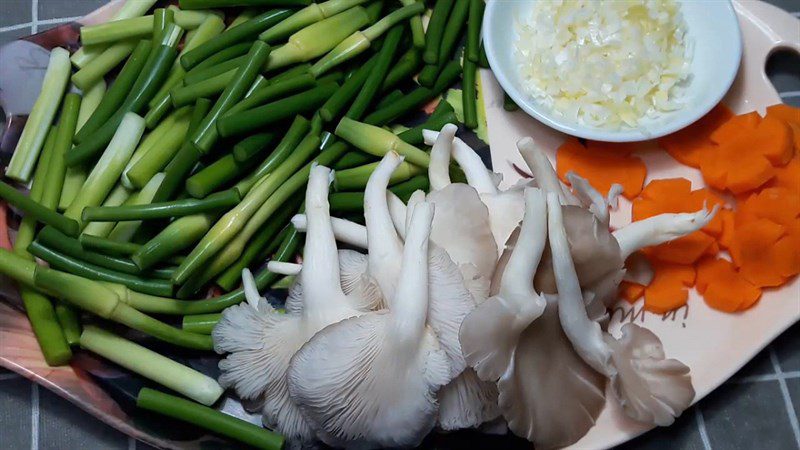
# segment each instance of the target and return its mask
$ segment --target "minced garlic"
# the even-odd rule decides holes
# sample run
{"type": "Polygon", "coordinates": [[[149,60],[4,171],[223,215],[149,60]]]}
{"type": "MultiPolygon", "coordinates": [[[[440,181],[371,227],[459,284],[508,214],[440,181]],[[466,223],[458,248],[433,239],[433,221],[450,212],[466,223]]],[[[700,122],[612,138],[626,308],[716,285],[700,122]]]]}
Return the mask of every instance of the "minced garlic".
{"type": "Polygon", "coordinates": [[[516,55],[525,88],[537,100],[557,113],[583,125],[611,129],[639,127],[643,118],[656,118],[665,113],[682,108],[681,97],[688,80],[691,50],[686,38],[686,27],[678,5],[674,0],[547,0],[535,2],[532,15],[518,24],[516,55]]]}

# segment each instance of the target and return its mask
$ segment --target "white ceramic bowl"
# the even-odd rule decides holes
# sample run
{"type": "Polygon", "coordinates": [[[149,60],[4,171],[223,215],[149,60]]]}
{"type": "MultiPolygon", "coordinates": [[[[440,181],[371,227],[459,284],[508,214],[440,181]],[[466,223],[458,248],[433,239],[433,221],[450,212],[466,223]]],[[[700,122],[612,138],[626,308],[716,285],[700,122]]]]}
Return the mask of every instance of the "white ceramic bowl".
{"type": "Polygon", "coordinates": [[[693,47],[693,57],[690,67],[691,80],[683,98],[684,106],[679,110],[664,114],[655,119],[642,119],[642,127],[634,129],[607,130],[580,124],[557,113],[541,104],[524,90],[515,54],[518,22],[529,17],[535,2],[548,0],[488,0],[483,21],[483,37],[486,53],[493,72],[503,89],[523,110],[536,119],[551,127],[568,134],[588,139],[612,142],[627,142],[648,140],[666,135],[690,125],[708,112],[722,99],[734,80],[740,64],[742,52],[741,36],[736,14],[729,0],[702,1],[692,0],[678,0],[687,28],[687,39],[693,47]]]}

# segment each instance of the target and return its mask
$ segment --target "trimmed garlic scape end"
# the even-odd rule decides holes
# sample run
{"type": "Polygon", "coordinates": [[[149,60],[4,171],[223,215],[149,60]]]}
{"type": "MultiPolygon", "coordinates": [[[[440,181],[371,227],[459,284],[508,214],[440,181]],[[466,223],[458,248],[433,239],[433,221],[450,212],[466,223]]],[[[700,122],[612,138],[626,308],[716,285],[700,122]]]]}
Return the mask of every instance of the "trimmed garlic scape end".
{"type": "Polygon", "coordinates": [[[440,387],[449,381],[450,365],[434,333],[426,325],[428,302],[428,241],[433,213],[433,207],[425,202],[415,206],[402,254],[402,264],[394,298],[389,301],[390,309],[370,313],[329,326],[318,333],[296,353],[291,362],[287,376],[292,399],[299,404],[323,441],[333,446],[373,446],[390,447],[417,445],[434,426],[438,408],[436,393],[440,387]]]}
{"type": "Polygon", "coordinates": [[[282,314],[274,309],[259,295],[249,272],[245,271],[243,277],[247,302],[227,309],[212,333],[217,353],[230,353],[220,364],[222,374],[219,381],[222,385],[234,388],[242,399],[263,399],[263,420],[266,425],[284,434],[289,440],[308,441],[314,438],[314,432],[289,396],[285,376],[291,356],[318,331],[331,324],[359,314],[352,306],[340,286],[338,253],[329,215],[328,194],[331,172],[327,167],[315,166],[311,171],[305,200],[308,223],[308,230],[304,254],[304,266],[300,273],[301,284],[299,304],[282,314]]]}

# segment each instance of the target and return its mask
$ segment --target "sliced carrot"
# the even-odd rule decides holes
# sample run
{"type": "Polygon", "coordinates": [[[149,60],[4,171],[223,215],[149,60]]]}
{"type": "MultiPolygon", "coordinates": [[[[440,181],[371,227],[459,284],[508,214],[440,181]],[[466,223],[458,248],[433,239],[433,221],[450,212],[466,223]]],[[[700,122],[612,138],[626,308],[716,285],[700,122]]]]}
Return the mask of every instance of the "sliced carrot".
{"type": "Polygon", "coordinates": [[[794,155],[793,132],[787,122],[774,116],[768,114],[756,128],[752,138],[758,142],[757,150],[761,152],[774,166],[782,166],[788,163],[794,155]]]}
{"type": "Polygon", "coordinates": [[[749,134],[718,147],[708,154],[706,158],[701,161],[700,168],[704,178],[708,184],[718,189],[728,189],[732,192],[737,194],[758,188],[770,180],[775,174],[775,170],[770,162],[759,150],[762,144],[756,134],[749,134]]]}
{"type": "Polygon", "coordinates": [[[709,256],[713,256],[717,255],[720,251],[721,248],[718,241],[714,240],[711,244],[706,250],[704,254],[704,255],[709,256]]]}
{"type": "Polygon", "coordinates": [[[800,125],[791,122],[787,122],[792,130],[793,134],[793,143],[794,151],[795,155],[800,152],[800,125]]]}
{"type": "Polygon", "coordinates": [[[735,216],[732,210],[723,209],[718,212],[720,218],[722,222],[722,233],[718,237],[719,246],[725,249],[730,248],[735,232],[735,216]]]}
{"type": "Polygon", "coordinates": [[[787,278],[800,274],[800,233],[795,233],[782,237],[775,245],[775,251],[774,255],[775,269],[783,276],[787,278]]]}
{"type": "Polygon", "coordinates": [[[676,160],[688,166],[698,168],[705,155],[711,146],[710,135],[717,129],[734,116],[731,110],[723,104],[718,104],[713,110],[695,123],[673,134],[658,139],[659,146],[667,151],[676,160]]]}
{"type": "Polygon", "coordinates": [[[640,193],[646,176],[646,165],[638,158],[607,153],[593,152],[589,151],[574,138],[569,138],[558,150],[556,158],[557,172],[560,178],[566,183],[566,173],[573,171],[587,179],[594,188],[603,193],[607,192],[615,182],[623,185],[623,195],[631,200],[640,193]]]}
{"type": "Polygon", "coordinates": [[[621,281],[619,288],[619,294],[621,298],[627,301],[632,304],[636,302],[640,298],[644,295],[645,286],[635,283],[625,281],[621,281]]]}
{"type": "Polygon", "coordinates": [[[776,250],[776,245],[780,238],[785,235],[785,227],[766,219],[757,219],[743,223],[737,223],[736,232],[730,248],[730,254],[734,264],[739,268],[742,276],[757,287],[772,287],[782,285],[785,280],[781,268],[788,268],[791,264],[777,259],[785,256],[785,252],[776,250]]]}
{"type": "Polygon", "coordinates": [[[795,193],[788,189],[783,187],[771,187],[760,190],[762,191],[752,194],[737,205],[737,217],[739,221],[745,221],[755,219],[768,219],[778,224],[789,227],[800,215],[800,194],[795,193]]]}
{"type": "Polygon", "coordinates": [[[800,155],[793,158],[788,164],[782,167],[775,168],[775,177],[769,182],[767,186],[772,187],[783,187],[788,189],[794,193],[800,196],[800,155]]]}
{"type": "Polygon", "coordinates": [[[692,265],[674,264],[657,261],[653,261],[654,277],[650,284],[644,289],[644,306],[646,310],[656,313],[662,314],[685,305],[688,299],[688,292],[687,288],[692,286],[695,281],[695,270],[692,265]]]}
{"type": "Polygon", "coordinates": [[[753,132],[762,120],[760,115],[756,112],[753,112],[732,117],[710,134],[710,140],[717,144],[724,144],[733,140],[744,134],[753,132]]]}
{"type": "Polygon", "coordinates": [[[715,259],[708,256],[697,263],[696,288],[703,296],[706,303],[712,308],[726,312],[735,312],[747,309],[756,303],[761,295],[761,289],[755,286],[742,277],[735,269],[732,263],[723,259],[715,259]]]}
{"type": "Polygon", "coordinates": [[[778,104],[767,107],[767,116],[774,116],[782,119],[787,122],[797,124],[795,125],[800,125],[800,108],[793,107],[789,105],[785,104],[778,104]]]}
{"type": "Polygon", "coordinates": [[[711,236],[701,231],[698,231],[658,246],[643,249],[644,254],[653,259],[678,264],[692,264],[701,257],[709,252],[709,248],[715,243],[715,239],[711,236]]]}

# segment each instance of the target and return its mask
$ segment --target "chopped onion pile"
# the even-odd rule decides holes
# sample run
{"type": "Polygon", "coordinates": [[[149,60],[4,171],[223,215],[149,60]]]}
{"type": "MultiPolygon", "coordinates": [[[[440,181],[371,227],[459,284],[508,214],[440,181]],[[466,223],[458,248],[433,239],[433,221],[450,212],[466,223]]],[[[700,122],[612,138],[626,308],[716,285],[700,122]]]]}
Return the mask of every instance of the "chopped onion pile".
{"type": "Polygon", "coordinates": [[[584,125],[610,129],[640,126],[643,118],[656,118],[664,113],[682,108],[681,97],[688,81],[688,71],[691,58],[690,46],[685,36],[686,27],[678,5],[674,0],[629,0],[623,1],[589,0],[536,1],[531,16],[518,25],[517,59],[526,90],[538,100],[557,113],[584,125]]]}

